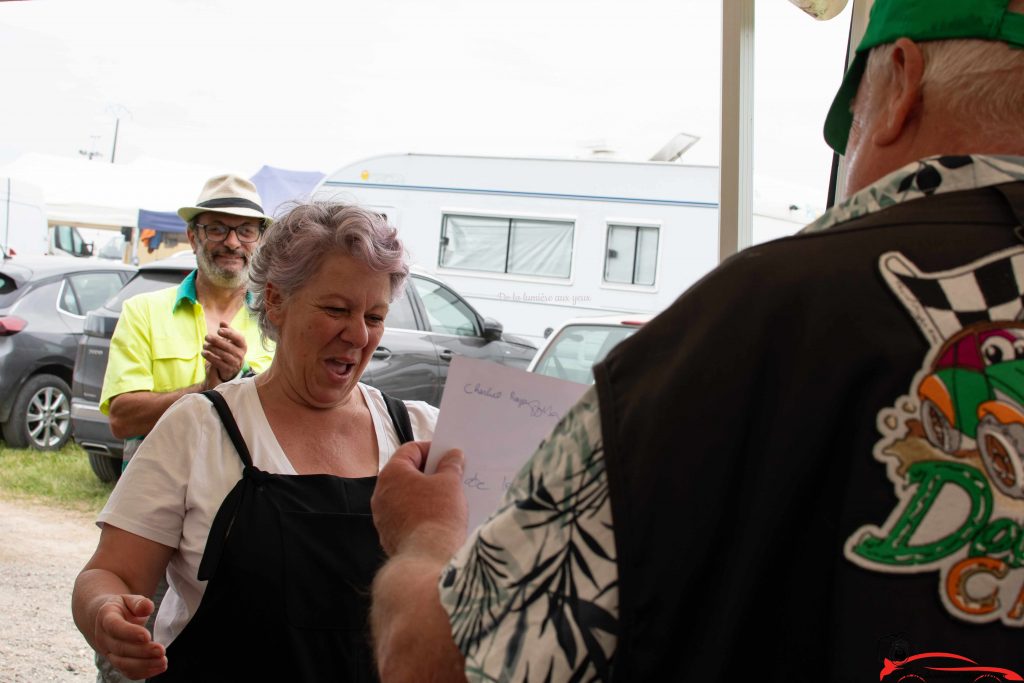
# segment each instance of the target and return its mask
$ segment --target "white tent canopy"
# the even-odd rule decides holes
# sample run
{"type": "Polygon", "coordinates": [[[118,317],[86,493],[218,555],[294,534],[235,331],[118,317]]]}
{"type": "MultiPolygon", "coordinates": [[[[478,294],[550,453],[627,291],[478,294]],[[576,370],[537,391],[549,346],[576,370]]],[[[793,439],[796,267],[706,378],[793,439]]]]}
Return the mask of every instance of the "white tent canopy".
{"type": "MultiPolygon", "coordinates": [[[[138,210],[142,208],[155,211],[173,211],[195,198],[208,178],[224,172],[239,172],[234,170],[142,157],[132,162],[114,164],[43,154],[29,153],[0,168],[0,174],[41,188],[46,202],[48,222],[52,225],[58,224],[106,228],[137,227],[138,210]]],[[[240,176],[249,177],[251,172],[241,171],[240,176]]]]}

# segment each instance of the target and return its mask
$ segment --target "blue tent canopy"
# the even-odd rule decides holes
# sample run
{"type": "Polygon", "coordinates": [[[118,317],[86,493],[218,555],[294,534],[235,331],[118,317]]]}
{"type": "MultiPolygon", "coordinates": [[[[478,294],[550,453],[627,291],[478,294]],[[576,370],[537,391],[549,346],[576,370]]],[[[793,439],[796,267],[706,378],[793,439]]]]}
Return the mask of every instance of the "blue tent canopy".
{"type": "MultiPolygon", "coordinates": [[[[264,213],[274,217],[279,207],[288,202],[295,200],[308,200],[313,190],[324,177],[323,173],[312,171],[295,171],[263,166],[251,179],[256,186],[263,202],[264,213]]],[[[174,212],[154,211],[139,209],[137,226],[141,229],[152,229],[160,233],[185,233],[187,224],[174,212]]]]}
{"type": "Polygon", "coordinates": [[[151,211],[140,209],[138,213],[138,220],[137,224],[140,229],[153,229],[159,232],[182,233],[186,231],[186,224],[175,212],[165,212],[151,211]]]}
{"type": "Polygon", "coordinates": [[[291,171],[267,166],[263,166],[251,179],[256,186],[263,202],[264,214],[277,218],[279,209],[285,204],[292,201],[304,201],[309,199],[313,190],[324,177],[323,173],[312,171],[291,171]]]}

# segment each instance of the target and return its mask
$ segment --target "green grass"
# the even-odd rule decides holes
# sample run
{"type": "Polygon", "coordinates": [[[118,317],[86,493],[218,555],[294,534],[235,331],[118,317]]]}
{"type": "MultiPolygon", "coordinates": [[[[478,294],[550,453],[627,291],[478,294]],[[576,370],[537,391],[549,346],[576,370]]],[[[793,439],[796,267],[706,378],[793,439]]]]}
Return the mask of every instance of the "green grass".
{"type": "Polygon", "coordinates": [[[59,451],[51,452],[9,448],[0,440],[0,497],[27,499],[46,504],[87,512],[99,512],[114,486],[100,482],[90,467],[87,454],[72,441],[59,451]]]}

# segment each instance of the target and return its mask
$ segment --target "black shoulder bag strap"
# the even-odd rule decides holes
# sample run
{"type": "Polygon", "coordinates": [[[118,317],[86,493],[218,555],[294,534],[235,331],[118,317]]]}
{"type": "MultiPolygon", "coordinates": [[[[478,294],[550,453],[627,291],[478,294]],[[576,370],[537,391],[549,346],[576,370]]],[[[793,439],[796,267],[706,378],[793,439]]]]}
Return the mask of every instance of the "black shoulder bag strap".
{"type": "Polygon", "coordinates": [[[399,438],[400,443],[404,443],[415,440],[407,408],[403,400],[394,398],[382,392],[381,393],[391,419],[399,438]]]}
{"type": "Polygon", "coordinates": [[[246,472],[260,474],[253,466],[251,456],[231,411],[222,395],[213,389],[201,392],[214,406],[244,466],[242,479],[233,487],[218,510],[210,528],[206,545],[197,574],[199,580],[208,581],[214,576],[230,530],[242,499],[246,472]]]}

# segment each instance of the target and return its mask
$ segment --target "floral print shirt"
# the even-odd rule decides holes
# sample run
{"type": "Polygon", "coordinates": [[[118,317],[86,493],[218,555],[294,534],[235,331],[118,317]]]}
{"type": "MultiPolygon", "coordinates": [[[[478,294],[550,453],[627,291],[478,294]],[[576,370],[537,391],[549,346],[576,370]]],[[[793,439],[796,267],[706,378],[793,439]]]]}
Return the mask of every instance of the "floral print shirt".
{"type": "Polygon", "coordinates": [[[470,681],[568,681],[610,678],[610,656],[614,652],[618,602],[614,539],[596,391],[592,386],[515,477],[499,508],[471,537],[441,576],[441,602],[449,612],[455,641],[466,657],[466,674],[470,681]]]}
{"type": "Polygon", "coordinates": [[[804,229],[803,233],[816,232],[884,209],[896,204],[936,194],[973,189],[1015,181],[1024,180],[1024,157],[975,155],[971,156],[935,156],[917,161],[893,172],[858,192],[840,204],[833,207],[804,229]]]}
{"type": "MultiPolygon", "coordinates": [[[[498,509],[470,538],[441,575],[440,599],[450,618],[454,640],[466,658],[466,675],[471,682],[494,681],[537,682],[610,680],[618,626],[618,580],[613,526],[596,389],[590,388],[517,475],[498,509]]],[[[936,193],[968,189],[1024,179],[1024,157],[962,156],[924,159],[888,175],[832,209],[804,230],[820,231],[902,202],[936,193]]]]}

